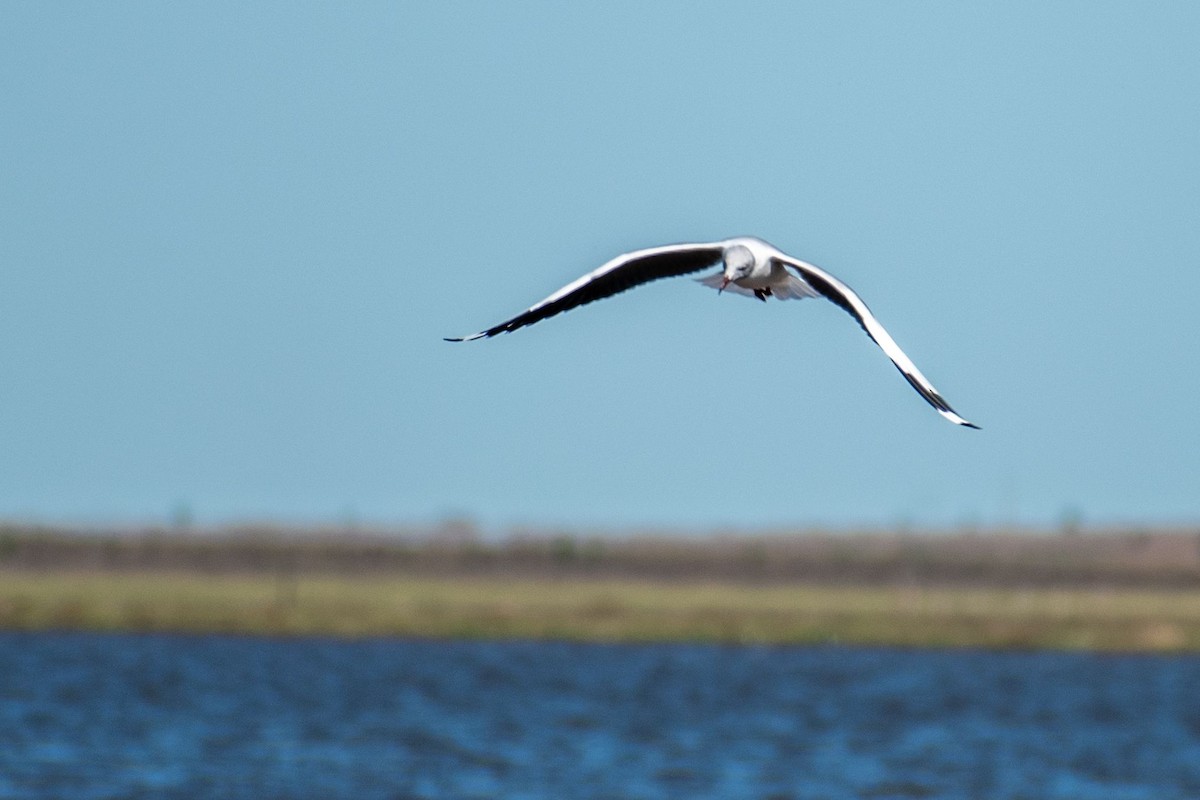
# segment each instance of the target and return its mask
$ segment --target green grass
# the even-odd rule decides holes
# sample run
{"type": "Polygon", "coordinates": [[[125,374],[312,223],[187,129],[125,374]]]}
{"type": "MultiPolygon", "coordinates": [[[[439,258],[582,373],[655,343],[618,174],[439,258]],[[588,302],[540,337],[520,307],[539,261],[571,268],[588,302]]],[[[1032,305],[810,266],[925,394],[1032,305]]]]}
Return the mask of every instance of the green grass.
{"type": "Polygon", "coordinates": [[[639,581],[469,578],[209,576],[187,573],[29,572],[0,572],[0,628],[14,630],[56,629],[130,631],[223,632],[270,635],[399,636],[490,638],[521,637],[608,641],[680,641],[794,643],[836,642],[862,644],[1169,651],[1200,650],[1200,592],[1073,589],[1043,590],[879,587],[753,586],[730,583],[652,583],[639,581]]]}

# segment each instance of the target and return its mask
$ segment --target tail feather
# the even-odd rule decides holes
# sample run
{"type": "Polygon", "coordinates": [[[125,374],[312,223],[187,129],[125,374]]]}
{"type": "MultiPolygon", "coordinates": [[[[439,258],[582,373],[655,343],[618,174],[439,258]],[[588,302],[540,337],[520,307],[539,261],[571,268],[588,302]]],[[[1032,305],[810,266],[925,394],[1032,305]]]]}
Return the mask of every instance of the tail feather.
{"type": "Polygon", "coordinates": [[[801,299],[819,296],[817,292],[807,283],[797,276],[787,273],[785,283],[772,285],[772,291],[775,297],[781,300],[794,299],[801,299]]]}
{"type": "MultiPolygon", "coordinates": [[[[697,282],[715,289],[721,290],[724,280],[724,276],[723,272],[718,272],[711,275],[695,279],[697,282]]],[[[755,298],[756,296],[752,290],[741,287],[734,283],[730,283],[724,286],[724,291],[735,294],[755,298]]]]}

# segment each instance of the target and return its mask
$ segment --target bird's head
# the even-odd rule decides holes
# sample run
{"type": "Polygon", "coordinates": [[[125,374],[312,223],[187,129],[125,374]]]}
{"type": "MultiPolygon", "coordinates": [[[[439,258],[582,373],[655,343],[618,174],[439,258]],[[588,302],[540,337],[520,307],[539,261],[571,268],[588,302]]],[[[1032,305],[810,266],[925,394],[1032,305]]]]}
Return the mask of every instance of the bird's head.
{"type": "Polygon", "coordinates": [[[748,247],[739,244],[727,248],[723,254],[723,262],[724,266],[722,290],[730,283],[748,277],[754,268],[755,260],[754,255],[748,247]]]}

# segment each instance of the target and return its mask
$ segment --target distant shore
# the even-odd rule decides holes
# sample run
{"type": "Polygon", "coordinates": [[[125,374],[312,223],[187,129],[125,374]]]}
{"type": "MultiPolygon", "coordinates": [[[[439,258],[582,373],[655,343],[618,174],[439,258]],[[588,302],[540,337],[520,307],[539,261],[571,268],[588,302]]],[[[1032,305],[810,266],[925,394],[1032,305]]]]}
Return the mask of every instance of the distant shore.
{"type": "Polygon", "coordinates": [[[829,643],[923,647],[1037,648],[1161,652],[1200,651],[1200,576],[1196,534],[1176,531],[1032,536],[906,537],[901,534],[743,539],[629,539],[595,542],[546,537],[490,544],[461,538],[392,539],[354,535],[288,535],[280,531],[209,534],[56,532],[0,528],[0,630],[159,631],[269,635],[395,636],[792,644],[829,643]]]}

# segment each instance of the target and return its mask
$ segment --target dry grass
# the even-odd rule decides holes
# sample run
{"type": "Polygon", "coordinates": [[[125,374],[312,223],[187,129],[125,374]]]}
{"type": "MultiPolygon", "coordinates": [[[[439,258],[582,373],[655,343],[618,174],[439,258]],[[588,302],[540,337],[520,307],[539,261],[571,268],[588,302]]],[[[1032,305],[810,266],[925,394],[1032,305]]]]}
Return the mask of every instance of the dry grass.
{"type": "Polygon", "coordinates": [[[0,570],[174,571],[198,574],[271,573],[444,577],[713,582],[727,583],[960,586],[1006,588],[1100,588],[1193,590],[1200,587],[1200,529],[1164,529],[936,532],[928,531],[766,531],[754,533],[689,532],[604,534],[561,531],[511,531],[507,536],[483,539],[467,526],[417,530],[314,529],[256,526],[203,529],[130,528],[109,530],[43,528],[0,523],[0,570]]]}
{"type": "Polygon", "coordinates": [[[1067,588],[1051,589],[873,586],[752,585],[732,582],[653,582],[623,579],[486,578],[464,577],[414,578],[410,576],[200,575],[183,572],[19,571],[0,572],[0,628],[212,632],[289,635],[563,638],[614,641],[690,641],[792,643],[838,642],[861,644],[1170,651],[1200,650],[1200,591],[1067,588]]]}

